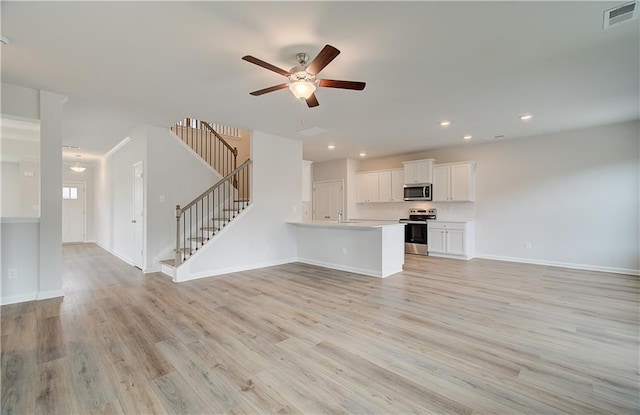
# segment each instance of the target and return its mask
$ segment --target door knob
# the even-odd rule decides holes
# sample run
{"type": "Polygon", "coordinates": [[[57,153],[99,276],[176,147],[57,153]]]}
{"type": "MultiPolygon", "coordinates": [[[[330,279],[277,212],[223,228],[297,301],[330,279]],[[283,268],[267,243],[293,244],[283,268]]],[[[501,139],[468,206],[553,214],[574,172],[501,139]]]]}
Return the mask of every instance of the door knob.
{"type": "Polygon", "coordinates": [[[136,220],[132,220],[131,223],[137,223],[137,221],[136,220]]]}

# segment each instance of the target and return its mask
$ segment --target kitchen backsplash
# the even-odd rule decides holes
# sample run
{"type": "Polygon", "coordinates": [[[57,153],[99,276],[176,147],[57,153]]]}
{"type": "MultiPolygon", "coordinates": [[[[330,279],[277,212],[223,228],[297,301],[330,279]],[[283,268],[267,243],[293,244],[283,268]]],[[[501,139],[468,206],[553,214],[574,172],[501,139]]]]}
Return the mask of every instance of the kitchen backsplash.
{"type": "Polygon", "coordinates": [[[475,217],[474,202],[460,203],[406,202],[402,203],[372,203],[356,204],[350,211],[349,218],[355,219],[394,220],[408,217],[408,211],[412,208],[419,208],[426,209],[433,208],[437,209],[437,219],[448,221],[473,221],[475,217]]]}

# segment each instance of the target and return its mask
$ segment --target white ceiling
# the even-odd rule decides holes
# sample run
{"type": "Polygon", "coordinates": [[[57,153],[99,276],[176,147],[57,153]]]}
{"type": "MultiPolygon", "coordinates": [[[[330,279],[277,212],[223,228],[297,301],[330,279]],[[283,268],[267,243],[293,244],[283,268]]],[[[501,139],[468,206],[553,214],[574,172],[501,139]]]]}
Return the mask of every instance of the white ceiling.
{"type": "Polygon", "coordinates": [[[357,156],[362,150],[370,157],[465,144],[462,135],[473,134],[472,142],[481,142],[499,134],[507,139],[639,118],[639,20],[602,30],[603,11],[623,2],[156,2],[1,2],[2,34],[10,39],[11,44],[2,47],[2,82],[63,93],[70,99],[65,106],[64,144],[81,146],[83,154],[103,154],[123,139],[131,128],[142,122],[165,126],[186,116],[211,120],[245,129],[269,132],[304,141],[304,157],[315,161],[357,156]],[[247,93],[286,81],[281,76],[241,60],[247,53],[286,69],[295,65],[295,53],[306,52],[313,58],[327,42],[343,52],[321,72],[320,78],[366,81],[364,92],[322,88],[316,93],[321,106],[309,109],[284,89],[256,98],[247,93]],[[308,138],[296,132],[313,126],[328,132],[308,138]],[[445,118],[454,122],[447,130],[437,124],[445,118]],[[519,114],[535,114],[530,122],[519,121],[519,114]],[[327,144],[335,144],[335,151],[327,150],[327,144]]]}

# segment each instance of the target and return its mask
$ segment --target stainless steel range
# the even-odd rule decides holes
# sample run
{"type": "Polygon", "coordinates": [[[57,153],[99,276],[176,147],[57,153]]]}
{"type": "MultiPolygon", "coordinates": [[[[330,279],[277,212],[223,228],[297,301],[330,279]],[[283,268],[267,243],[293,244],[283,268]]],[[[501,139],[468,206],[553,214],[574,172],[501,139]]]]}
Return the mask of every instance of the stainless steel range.
{"type": "Polygon", "coordinates": [[[428,243],[427,220],[436,220],[436,209],[409,209],[409,219],[400,219],[399,223],[406,223],[405,230],[405,253],[420,255],[428,255],[428,243]]]}

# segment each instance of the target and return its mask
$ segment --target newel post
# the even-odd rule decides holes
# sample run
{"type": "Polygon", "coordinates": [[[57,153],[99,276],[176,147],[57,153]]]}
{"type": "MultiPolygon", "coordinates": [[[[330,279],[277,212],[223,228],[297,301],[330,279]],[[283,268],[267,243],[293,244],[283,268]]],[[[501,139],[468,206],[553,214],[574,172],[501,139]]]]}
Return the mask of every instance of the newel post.
{"type": "Polygon", "coordinates": [[[175,268],[180,265],[182,261],[182,253],[180,243],[180,229],[181,209],[180,205],[176,205],[176,238],[175,261],[175,268]]]}

